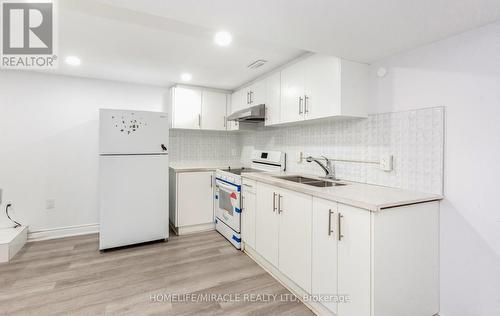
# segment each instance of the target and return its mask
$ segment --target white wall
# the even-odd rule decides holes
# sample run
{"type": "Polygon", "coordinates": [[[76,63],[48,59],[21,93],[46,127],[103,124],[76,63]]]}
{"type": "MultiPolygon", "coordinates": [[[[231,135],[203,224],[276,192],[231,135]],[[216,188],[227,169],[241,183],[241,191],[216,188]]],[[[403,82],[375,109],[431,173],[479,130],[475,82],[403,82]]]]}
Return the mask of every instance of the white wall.
{"type": "Polygon", "coordinates": [[[433,106],[445,106],[445,168],[444,189],[446,198],[442,204],[441,219],[441,310],[443,316],[487,316],[500,315],[500,205],[498,201],[500,195],[500,22],[381,61],[372,66],[373,73],[381,66],[388,68],[388,75],[375,80],[373,88],[374,112],[398,111],[433,106]]]}
{"type": "Polygon", "coordinates": [[[13,214],[23,223],[30,224],[30,231],[98,223],[97,191],[98,159],[98,108],[111,108],[162,111],[164,89],[157,87],[120,83],[115,82],[31,73],[0,71],[0,188],[4,188],[4,200],[12,200],[14,204],[13,214]],[[56,199],[56,209],[46,209],[46,199],[56,199]]]}

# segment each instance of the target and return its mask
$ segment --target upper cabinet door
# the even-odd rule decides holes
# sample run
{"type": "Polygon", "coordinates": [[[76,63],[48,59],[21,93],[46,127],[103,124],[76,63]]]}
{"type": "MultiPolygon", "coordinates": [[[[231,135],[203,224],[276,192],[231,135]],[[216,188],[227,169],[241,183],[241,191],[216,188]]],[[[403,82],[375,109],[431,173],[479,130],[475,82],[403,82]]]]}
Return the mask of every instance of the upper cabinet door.
{"type": "Polygon", "coordinates": [[[200,129],[201,121],[201,112],[202,94],[201,90],[182,87],[174,87],[172,95],[172,127],[175,128],[196,129],[200,129]]]}
{"type": "Polygon", "coordinates": [[[266,102],[266,92],[267,88],[266,85],[266,81],[265,79],[256,82],[247,88],[248,94],[249,92],[249,105],[252,106],[256,105],[265,104],[266,102]]]}
{"type": "Polygon", "coordinates": [[[210,91],[203,91],[202,96],[202,113],[201,128],[207,130],[226,130],[226,117],[227,99],[227,95],[223,93],[210,91]]]}
{"type": "Polygon", "coordinates": [[[231,114],[248,106],[248,99],[249,101],[248,94],[246,90],[247,89],[242,89],[235,91],[231,96],[231,114]]]}
{"type": "Polygon", "coordinates": [[[302,120],[304,116],[304,92],[305,78],[304,61],[301,61],[286,68],[281,71],[281,122],[284,123],[302,120]]]}
{"type": "Polygon", "coordinates": [[[267,126],[280,123],[281,103],[281,74],[282,73],[278,72],[266,78],[266,116],[265,125],[267,126]]]}
{"type": "Polygon", "coordinates": [[[313,119],[326,117],[330,116],[341,115],[340,98],[340,58],[317,54],[307,58],[304,62],[305,76],[304,109],[305,119],[313,119]]]}

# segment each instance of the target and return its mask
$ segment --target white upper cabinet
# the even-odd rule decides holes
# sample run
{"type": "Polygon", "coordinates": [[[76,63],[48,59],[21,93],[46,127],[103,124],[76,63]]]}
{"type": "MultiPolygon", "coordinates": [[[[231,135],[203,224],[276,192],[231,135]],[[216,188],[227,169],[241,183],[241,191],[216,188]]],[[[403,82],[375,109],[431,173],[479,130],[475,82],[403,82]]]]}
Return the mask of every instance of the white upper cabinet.
{"type": "Polygon", "coordinates": [[[266,80],[265,79],[257,81],[245,89],[248,91],[249,97],[249,105],[252,106],[266,103],[266,80]]]}
{"type": "Polygon", "coordinates": [[[304,79],[304,112],[304,119],[313,119],[322,118],[330,116],[342,115],[340,104],[340,59],[321,55],[314,55],[303,61],[305,81],[304,79]]]}
{"type": "Polygon", "coordinates": [[[368,72],[367,65],[346,61],[336,57],[314,54],[282,70],[281,77],[282,96],[281,101],[281,123],[295,122],[299,121],[337,116],[356,117],[365,117],[367,112],[366,106],[367,80],[368,72]]]}
{"type": "MultiPolygon", "coordinates": [[[[368,65],[344,60],[340,58],[318,54],[313,54],[281,70],[281,102],[279,120],[273,120],[272,124],[296,122],[300,121],[331,117],[367,117],[368,65]]],[[[266,104],[270,102],[269,97],[266,104]]]]}
{"type": "Polygon", "coordinates": [[[267,78],[266,79],[266,102],[265,100],[266,108],[266,114],[265,125],[267,126],[276,124],[280,123],[281,103],[281,73],[277,72],[267,78]]]}
{"type": "Polygon", "coordinates": [[[232,105],[231,114],[239,110],[249,107],[261,104],[265,104],[267,96],[266,94],[267,84],[266,78],[253,83],[251,85],[236,91],[231,95],[231,101],[232,105]]]}
{"type": "Polygon", "coordinates": [[[173,87],[171,91],[171,106],[172,128],[195,129],[199,129],[201,124],[201,114],[202,94],[202,90],[182,87],[173,87]]]}
{"type": "Polygon", "coordinates": [[[202,96],[202,100],[201,129],[208,130],[226,130],[226,123],[227,95],[223,93],[211,91],[203,91],[202,96]]]}
{"type": "Polygon", "coordinates": [[[304,119],[304,107],[305,85],[305,72],[304,61],[300,61],[286,68],[281,71],[281,110],[280,123],[286,123],[299,121],[304,119]]]}
{"type": "Polygon", "coordinates": [[[249,99],[249,95],[248,95],[246,90],[242,89],[241,90],[235,91],[231,96],[231,112],[229,113],[233,113],[242,109],[248,106],[249,99]]]}
{"type": "Polygon", "coordinates": [[[180,86],[171,87],[171,97],[170,104],[172,121],[171,128],[186,129],[226,130],[227,104],[228,94],[211,90],[206,90],[194,87],[180,86]]]}

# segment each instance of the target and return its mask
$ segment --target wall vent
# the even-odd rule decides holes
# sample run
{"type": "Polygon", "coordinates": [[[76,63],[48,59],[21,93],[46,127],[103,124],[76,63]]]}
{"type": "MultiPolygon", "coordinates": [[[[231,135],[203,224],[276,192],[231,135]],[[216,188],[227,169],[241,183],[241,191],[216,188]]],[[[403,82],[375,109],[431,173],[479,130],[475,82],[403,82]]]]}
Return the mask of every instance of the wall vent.
{"type": "Polygon", "coordinates": [[[262,66],[266,63],[267,63],[267,60],[259,59],[255,61],[248,65],[247,68],[252,69],[256,69],[262,66]]]}

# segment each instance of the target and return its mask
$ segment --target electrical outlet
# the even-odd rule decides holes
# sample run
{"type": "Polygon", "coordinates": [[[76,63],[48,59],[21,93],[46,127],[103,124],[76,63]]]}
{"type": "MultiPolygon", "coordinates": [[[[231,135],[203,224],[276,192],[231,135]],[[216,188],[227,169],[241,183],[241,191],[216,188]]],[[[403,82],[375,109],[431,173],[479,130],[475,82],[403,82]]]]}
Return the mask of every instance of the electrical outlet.
{"type": "Polygon", "coordinates": [[[56,203],[55,199],[49,199],[47,200],[46,201],[46,207],[44,208],[48,209],[46,210],[53,209],[55,208],[55,203],[56,203]]]}
{"type": "Polygon", "coordinates": [[[382,155],[380,159],[380,169],[386,171],[392,171],[393,169],[393,156],[391,155],[382,155]]]}

